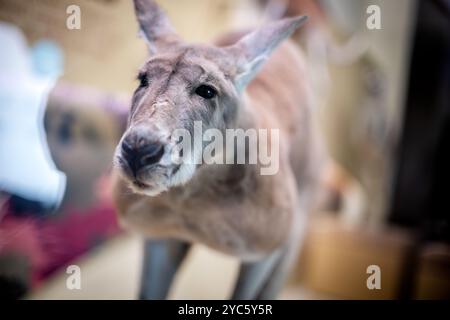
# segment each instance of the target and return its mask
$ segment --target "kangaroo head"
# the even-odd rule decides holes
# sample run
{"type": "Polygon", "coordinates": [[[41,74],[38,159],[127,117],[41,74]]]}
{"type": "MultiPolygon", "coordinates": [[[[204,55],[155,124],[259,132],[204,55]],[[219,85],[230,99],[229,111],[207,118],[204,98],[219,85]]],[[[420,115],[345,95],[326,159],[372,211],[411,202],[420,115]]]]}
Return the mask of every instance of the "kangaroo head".
{"type": "Polygon", "coordinates": [[[191,162],[173,163],[173,153],[179,140],[173,133],[176,129],[184,129],[191,133],[194,140],[202,137],[194,137],[194,123],[199,120],[204,128],[213,128],[224,130],[235,125],[240,106],[240,95],[272,51],[298,27],[306,17],[289,18],[268,25],[247,35],[231,46],[223,47],[201,44],[188,44],[177,35],[161,9],[152,0],[134,0],[135,11],[142,32],[149,45],[151,56],[140,69],[138,76],[140,83],[133,96],[127,127],[116,150],[115,163],[116,167],[135,192],[152,196],[175,186],[187,183],[194,175],[198,165],[191,162]]]}

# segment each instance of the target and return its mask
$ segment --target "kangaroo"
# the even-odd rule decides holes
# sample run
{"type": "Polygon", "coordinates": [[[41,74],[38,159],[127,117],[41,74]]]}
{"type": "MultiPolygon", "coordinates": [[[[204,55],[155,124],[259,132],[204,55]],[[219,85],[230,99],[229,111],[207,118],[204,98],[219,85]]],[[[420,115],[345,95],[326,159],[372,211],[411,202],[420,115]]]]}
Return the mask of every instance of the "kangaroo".
{"type": "MultiPolygon", "coordinates": [[[[148,44],[151,56],[139,71],[138,78],[140,82],[133,96],[126,129],[115,151],[113,194],[119,220],[123,226],[137,231],[145,236],[144,259],[139,297],[143,299],[165,299],[175,274],[192,243],[199,243],[239,258],[242,263],[231,299],[262,299],[275,298],[298,251],[303,236],[308,214],[313,204],[324,159],[323,147],[313,119],[313,101],[305,63],[300,50],[286,39],[306,20],[304,16],[285,19],[271,23],[245,35],[227,35],[214,44],[191,44],[184,41],[177,35],[163,11],[152,0],[134,0],[134,7],[141,31],[148,44]],[[180,141],[173,138],[173,132],[181,128],[193,133],[195,121],[200,121],[204,128],[213,128],[222,132],[228,129],[277,129],[279,133],[278,160],[279,164],[277,174],[261,175],[261,164],[174,163],[170,155],[180,141]]],[[[244,141],[233,146],[238,151],[247,148],[244,141]]],[[[264,146],[269,148],[277,142],[270,137],[264,146]]],[[[202,142],[200,151],[206,147],[202,142]]]]}

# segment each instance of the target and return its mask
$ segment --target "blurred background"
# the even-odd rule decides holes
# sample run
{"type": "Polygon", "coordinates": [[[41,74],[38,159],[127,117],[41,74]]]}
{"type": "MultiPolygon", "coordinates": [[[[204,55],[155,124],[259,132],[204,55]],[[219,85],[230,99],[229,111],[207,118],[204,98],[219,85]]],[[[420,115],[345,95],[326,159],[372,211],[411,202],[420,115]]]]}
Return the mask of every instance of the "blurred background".
{"type": "MultiPolygon", "coordinates": [[[[314,90],[319,121],[335,164],[327,168],[325,183],[333,192],[323,201],[325,205],[312,212],[304,250],[279,298],[288,299],[450,299],[450,207],[445,193],[449,177],[450,55],[450,2],[446,0],[338,0],[159,0],[178,32],[189,41],[212,41],[224,32],[257,26],[265,22],[287,16],[308,14],[308,23],[292,38],[305,53],[314,90]],[[369,265],[378,265],[381,271],[381,290],[368,290],[366,283],[369,265]],[[374,12],[370,4],[380,8],[380,28],[373,29],[368,21],[374,12]]],[[[145,42],[139,39],[131,0],[0,0],[0,297],[40,299],[133,299],[137,297],[142,246],[142,238],[118,227],[109,192],[109,176],[113,151],[124,128],[131,95],[137,84],[135,74],[147,55],[145,42]],[[81,290],[68,290],[66,267],[73,264],[81,267],[81,290]],[[66,23],[75,12],[71,4],[80,8],[80,29],[69,29],[66,23]]],[[[170,292],[172,299],[226,299],[232,289],[238,266],[237,260],[197,245],[188,256],[170,292]]]]}

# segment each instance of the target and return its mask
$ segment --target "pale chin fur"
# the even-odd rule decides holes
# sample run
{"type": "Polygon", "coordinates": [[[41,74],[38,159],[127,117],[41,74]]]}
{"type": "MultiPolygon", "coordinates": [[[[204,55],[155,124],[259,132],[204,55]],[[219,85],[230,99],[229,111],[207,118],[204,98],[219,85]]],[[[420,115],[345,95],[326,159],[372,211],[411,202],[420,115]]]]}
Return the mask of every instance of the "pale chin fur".
{"type": "Polygon", "coordinates": [[[136,191],[136,193],[151,197],[153,197],[157,196],[163,192],[168,190],[167,188],[165,189],[161,188],[155,189],[157,188],[153,189],[135,190],[136,189],[132,188],[135,193],[136,191]]]}
{"type": "Polygon", "coordinates": [[[137,188],[131,183],[129,185],[130,189],[135,193],[147,196],[153,197],[157,196],[173,187],[180,186],[186,184],[193,176],[196,168],[196,164],[181,164],[180,168],[176,174],[171,177],[167,184],[159,184],[150,188],[143,189],[137,188]]]}
{"type": "Polygon", "coordinates": [[[173,186],[178,186],[186,184],[193,176],[196,168],[196,164],[181,164],[180,168],[170,179],[170,185],[173,186]]]}

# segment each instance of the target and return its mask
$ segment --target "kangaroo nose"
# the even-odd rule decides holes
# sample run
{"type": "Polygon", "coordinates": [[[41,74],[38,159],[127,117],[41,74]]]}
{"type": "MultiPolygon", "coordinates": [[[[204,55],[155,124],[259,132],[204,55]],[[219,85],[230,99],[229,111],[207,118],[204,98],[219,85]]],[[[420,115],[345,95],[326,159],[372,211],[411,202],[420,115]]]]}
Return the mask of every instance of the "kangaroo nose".
{"type": "Polygon", "coordinates": [[[131,169],[135,175],[142,168],[146,166],[154,164],[159,162],[162,157],[164,153],[164,146],[160,142],[154,141],[145,141],[141,139],[137,144],[130,143],[126,138],[122,143],[121,147],[123,156],[127,162],[131,169]]]}

